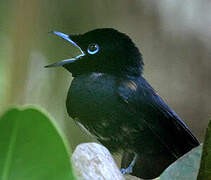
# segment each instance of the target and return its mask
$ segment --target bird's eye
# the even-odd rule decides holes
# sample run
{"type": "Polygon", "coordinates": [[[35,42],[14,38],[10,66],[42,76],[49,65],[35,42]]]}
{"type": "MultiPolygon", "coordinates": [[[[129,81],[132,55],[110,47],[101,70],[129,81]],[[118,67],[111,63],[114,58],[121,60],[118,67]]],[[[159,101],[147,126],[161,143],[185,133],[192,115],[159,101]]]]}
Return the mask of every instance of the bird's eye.
{"type": "Polygon", "coordinates": [[[93,43],[89,45],[87,51],[88,53],[92,55],[97,53],[99,50],[99,46],[97,44],[93,43]]]}

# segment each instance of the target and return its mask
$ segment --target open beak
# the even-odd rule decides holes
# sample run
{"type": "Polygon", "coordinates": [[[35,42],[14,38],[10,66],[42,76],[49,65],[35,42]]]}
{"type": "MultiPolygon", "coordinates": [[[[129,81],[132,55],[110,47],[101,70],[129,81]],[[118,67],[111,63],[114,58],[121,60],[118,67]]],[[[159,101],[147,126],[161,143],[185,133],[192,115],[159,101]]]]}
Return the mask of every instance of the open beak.
{"type": "Polygon", "coordinates": [[[75,57],[70,59],[66,59],[59,62],[58,62],[45,66],[45,68],[52,67],[62,66],[66,64],[68,64],[74,62],[80,58],[85,55],[85,54],[81,48],[72,40],[71,39],[69,36],[63,33],[55,31],[52,31],[52,33],[70,42],[71,43],[80,50],[81,54],[75,57]]]}

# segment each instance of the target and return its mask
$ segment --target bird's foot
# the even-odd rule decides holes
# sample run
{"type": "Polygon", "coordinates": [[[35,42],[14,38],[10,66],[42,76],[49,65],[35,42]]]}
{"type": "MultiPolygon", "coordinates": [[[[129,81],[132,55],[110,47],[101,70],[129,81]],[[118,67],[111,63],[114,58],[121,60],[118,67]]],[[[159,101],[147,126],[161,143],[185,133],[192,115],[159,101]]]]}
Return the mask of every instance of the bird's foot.
{"type": "Polygon", "coordinates": [[[133,169],[133,166],[130,165],[128,168],[121,168],[120,170],[122,174],[128,174],[132,173],[133,169]]]}
{"type": "Polygon", "coordinates": [[[133,172],[133,168],[135,164],[137,158],[137,154],[136,153],[130,165],[126,168],[121,168],[120,170],[122,174],[129,174],[133,172]]]}

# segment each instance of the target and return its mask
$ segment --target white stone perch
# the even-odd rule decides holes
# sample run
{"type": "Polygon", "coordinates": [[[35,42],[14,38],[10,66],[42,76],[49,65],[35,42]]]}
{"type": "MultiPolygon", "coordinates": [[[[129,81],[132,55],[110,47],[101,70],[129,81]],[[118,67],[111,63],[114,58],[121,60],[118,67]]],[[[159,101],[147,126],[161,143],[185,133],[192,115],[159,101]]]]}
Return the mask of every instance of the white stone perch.
{"type": "Polygon", "coordinates": [[[99,144],[95,143],[84,143],[77,146],[73,154],[72,155],[72,163],[74,167],[75,173],[76,176],[78,180],[125,180],[125,179],[121,173],[110,153],[105,147],[99,144]]]}
{"type": "MultiPolygon", "coordinates": [[[[124,176],[121,173],[110,153],[105,147],[97,143],[84,143],[77,146],[73,154],[72,155],[72,162],[77,180],[125,180],[124,176]]],[[[127,175],[125,176],[127,180],[137,180],[140,179],[132,176],[131,176],[127,175]]]]}

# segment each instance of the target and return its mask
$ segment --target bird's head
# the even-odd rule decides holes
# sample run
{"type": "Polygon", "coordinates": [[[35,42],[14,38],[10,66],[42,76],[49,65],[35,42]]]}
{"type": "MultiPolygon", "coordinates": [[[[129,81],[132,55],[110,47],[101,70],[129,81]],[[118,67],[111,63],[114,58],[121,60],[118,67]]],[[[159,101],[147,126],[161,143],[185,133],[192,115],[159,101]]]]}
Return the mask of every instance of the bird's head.
{"type": "Polygon", "coordinates": [[[80,50],[81,54],[73,58],[65,60],[46,66],[44,67],[51,67],[62,66],[65,68],[75,76],[86,73],[96,72],[99,73],[107,73],[115,75],[122,75],[137,76],[141,75],[143,69],[143,65],[142,56],[138,49],[127,35],[116,30],[109,28],[102,29],[96,29],[83,34],[75,35],[67,35],[63,33],[59,32],[53,31],[53,34],[57,35],[70,42],[80,50]]]}

